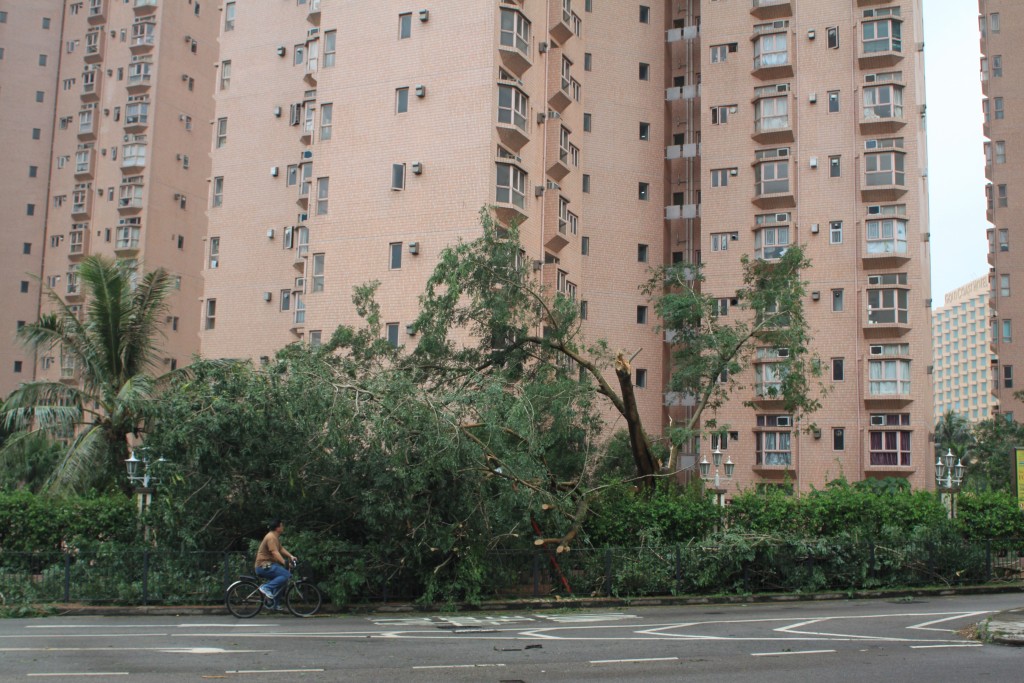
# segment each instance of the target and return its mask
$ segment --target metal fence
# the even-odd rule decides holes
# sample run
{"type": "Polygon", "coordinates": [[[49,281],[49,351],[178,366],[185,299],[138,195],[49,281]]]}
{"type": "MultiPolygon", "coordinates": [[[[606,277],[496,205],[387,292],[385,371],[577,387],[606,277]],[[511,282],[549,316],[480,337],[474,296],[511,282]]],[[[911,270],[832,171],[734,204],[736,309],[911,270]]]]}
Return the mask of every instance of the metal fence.
{"type": "MultiPolygon", "coordinates": [[[[540,549],[497,551],[484,554],[482,590],[477,598],[541,597],[546,595],[635,597],[657,595],[745,594],[779,592],[847,591],[876,588],[976,584],[1024,579],[1024,540],[956,541],[904,541],[897,545],[814,539],[788,542],[759,542],[737,547],[713,541],[698,541],[669,547],[581,549],[559,554],[540,549]]],[[[242,552],[174,552],[113,547],[95,552],[0,552],[0,594],[6,604],[72,603],[164,605],[211,604],[221,601],[224,588],[241,574],[252,574],[252,559],[242,552]]],[[[395,558],[384,558],[367,553],[326,554],[311,558],[310,569],[328,599],[338,603],[413,600],[422,596],[429,568],[418,573],[395,558]]]]}

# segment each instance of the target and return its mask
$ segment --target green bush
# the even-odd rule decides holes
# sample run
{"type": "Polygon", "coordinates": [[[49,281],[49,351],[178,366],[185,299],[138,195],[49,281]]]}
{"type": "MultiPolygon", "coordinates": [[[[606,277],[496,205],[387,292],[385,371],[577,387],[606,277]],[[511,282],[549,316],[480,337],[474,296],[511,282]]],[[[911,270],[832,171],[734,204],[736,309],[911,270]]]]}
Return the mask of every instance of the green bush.
{"type": "Polygon", "coordinates": [[[50,550],[63,550],[96,543],[133,543],[140,540],[137,514],[134,501],[120,494],[104,497],[78,497],[56,498],[19,491],[10,493],[0,493],[0,552],[32,552],[50,550]]]}

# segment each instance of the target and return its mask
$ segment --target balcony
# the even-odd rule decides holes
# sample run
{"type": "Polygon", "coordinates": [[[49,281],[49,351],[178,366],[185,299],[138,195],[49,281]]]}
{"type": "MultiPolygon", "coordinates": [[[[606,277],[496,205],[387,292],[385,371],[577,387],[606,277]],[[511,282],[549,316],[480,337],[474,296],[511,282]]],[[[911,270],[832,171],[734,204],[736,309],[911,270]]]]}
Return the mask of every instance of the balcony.
{"type": "Polygon", "coordinates": [[[868,41],[862,44],[862,50],[858,58],[859,67],[864,70],[890,67],[894,66],[903,60],[902,40],[897,37],[888,41],[883,45],[875,45],[880,41],[868,41]]]}
{"type": "Polygon", "coordinates": [[[105,34],[103,31],[90,31],[86,37],[83,57],[83,61],[88,64],[94,64],[102,61],[104,56],[105,34]]]}
{"type": "Polygon", "coordinates": [[[755,457],[754,470],[763,473],[777,472],[782,473],[795,472],[797,468],[793,460],[792,454],[772,453],[757,453],[755,457]]]}
{"type": "Polygon", "coordinates": [[[787,186],[787,190],[776,192],[767,192],[757,193],[752,199],[752,203],[759,208],[770,210],[793,208],[796,206],[795,194],[787,186]]]}
{"type": "Polygon", "coordinates": [[[698,142],[693,144],[679,145],[671,145],[666,147],[665,160],[684,159],[695,159],[700,157],[701,153],[701,146],[698,142]]]}
{"type": "Polygon", "coordinates": [[[873,244],[868,244],[862,255],[863,266],[868,269],[898,267],[910,261],[910,256],[906,241],[896,241],[889,240],[873,244]]]}
{"type": "Polygon", "coordinates": [[[701,212],[701,204],[686,204],[684,205],[669,205],[665,207],[665,220],[692,219],[700,218],[701,212]]]}
{"type": "Polygon", "coordinates": [[[572,24],[572,16],[570,12],[566,11],[566,7],[561,2],[550,2],[549,29],[550,34],[558,44],[562,45],[572,38],[574,34],[572,24]]]}
{"type": "Polygon", "coordinates": [[[103,72],[98,69],[89,73],[91,80],[86,80],[83,74],[83,81],[81,95],[82,102],[95,102],[99,100],[103,76],[103,72]]]}
{"type": "Polygon", "coordinates": [[[867,462],[865,468],[865,474],[877,473],[889,476],[905,474],[911,474],[917,471],[910,463],[912,462],[910,453],[882,452],[877,453],[869,453],[867,462]]]}
{"type": "Polygon", "coordinates": [[[146,92],[149,88],[151,84],[151,77],[149,73],[143,73],[129,76],[126,88],[129,94],[138,94],[146,92]]]}
{"type": "Polygon", "coordinates": [[[74,174],[75,179],[80,181],[92,179],[94,174],[95,166],[96,152],[94,148],[89,150],[82,150],[76,153],[75,173],[74,174]]]}
{"type": "Polygon", "coordinates": [[[526,131],[512,124],[498,122],[496,125],[499,138],[504,146],[517,153],[530,139],[526,131]]]}
{"type": "Polygon", "coordinates": [[[532,66],[532,61],[526,53],[513,46],[499,45],[498,48],[500,58],[503,65],[519,78],[532,66]]]}
{"type": "Polygon", "coordinates": [[[72,202],[71,215],[73,219],[80,220],[89,219],[91,212],[91,205],[92,195],[91,197],[91,190],[82,201],[76,202],[72,202]]]}
{"type": "Polygon", "coordinates": [[[681,28],[677,28],[666,30],[666,42],[670,44],[676,42],[697,40],[700,36],[700,27],[697,25],[692,25],[681,28]]]}
{"type": "Polygon", "coordinates": [[[792,0],[752,0],[751,14],[758,19],[774,19],[791,16],[793,15],[793,4],[792,0]]]}
{"type": "Polygon", "coordinates": [[[670,102],[678,100],[694,100],[700,98],[701,94],[701,88],[700,84],[693,85],[674,87],[666,89],[666,101],[670,102]]]}
{"type": "Polygon", "coordinates": [[[136,236],[129,238],[118,238],[115,243],[115,254],[120,257],[129,257],[138,254],[140,241],[138,237],[136,236]]]}
{"type": "Polygon", "coordinates": [[[307,21],[314,26],[320,26],[321,16],[321,0],[309,0],[309,7],[307,15],[307,21]]]}
{"type": "Polygon", "coordinates": [[[153,14],[155,13],[158,7],[158,0],[134,0],[133,10],[136,16],[141,16],[153,14]]]}
{"type": "Polygon", "coordinates": [[[94,124],[91,123],[87,125],[79,125],[79,129],[77,135],[78,140],[83,141],[81,142],[95,141],[97,137],[94,124]]]}
{"type": "Polygon", "coordinates": [[[68,259],[72,261],[77,261],[83,258],[88,251],[89,245],[89,230],[83,230],[79,231],[71,231],[70,236],[68,259]]]}
{"type": "Polygon", "coordinates": [[[562,78],[560,87],[549,97],[548,102],[553,109],[561,113],[573,102],[571,87],[571,81],[562,78]]]}
{"type": "Polygon", "coordinates": [[[911,327],[907,310],[902,310],[897,312],[903,316],[903,321],[896,321],[897,311],[891,309],[879,310],[873,310],[869,307],[862,324],[864,337],[868,339],[883,339],[904,337],[910,331],[911,327]]]}
{"type": "Polygon", "coordinates": [[[863,186],[861,190],[862,199],[867,202],[884,202],[895,201],[907,193],[907,188],[903,182],[893,183],[881,183],[873,184],[869,181],[867,185],[863,186]]]}
{"type": "Polygon", "coordinates": [[[906,125],[904,117],[904,109],[902,105],[866,105],[862,108],[859,126],[862,134],[894,133],[906,125]]]}
{"type": "MultiPolygon", "coordinates": [[[[72,366],[70,367],[60,367],[60,380],[62,383],[73,384],[77,384],[80,374],[77,367],[72,366]]],[[[66,298],[69,299],[73,298],[80,299],[81,295],[79,294],[74,296],[69,292],[66,298]]]]}
{"type": "Polygon", "coordinates": [[[121,170],[126,173],[130,173],[135,174],[140,172],[146,167],[146,158],[145,151],[142,152],[124,156],[121,163],[121,170]]]}
{"type": "Polygon", "coordinates": [[[789,142],[793,142],[795,138],[791,124],[787,115],[786,117],[773,117],[757,120],[755,122],[754,132],[751,137],[760,144],[773,144],[789,142]]]}
{"type": "Polygon", "coordinates": [[[132,55],[136,55],[147,54],[153,51],[155,45],[155,23],[140,23],[133,26],[133,33],[129,48],[132,55]],[[146,31],[144,27],[150,27],[154,30],[150,32],[146,31]],[[143,32],[135,33],[141,27],[143,32]]]}
{"type": "Polygon", "coordinates": [[[561,181],[571,172],[569,156],[569,150],[560,148],[558,156],[547,169],[547,175],[552,178],[557,182],[561,181]]]}
{"type": "Polygon", "coordinates": [[[792,77],[794,73],[793,65],[788,54],[774,53],[755,58],[751,74],[756,78],[763,80],[772,80],[781,78],[792,77]]]}
{"type": "Polygon", "coordinates": [[[107,19],[107,0],[90,0],[88,4],[87,13],[87,22],[91,25],[98,25],[106,23],[107,19]]]}
{"type": "Polygon", "coordinates": [[[866,7],[870,6],[887,4],[891,4],[891,0],[857,0],[857,7],[866,7]]]}

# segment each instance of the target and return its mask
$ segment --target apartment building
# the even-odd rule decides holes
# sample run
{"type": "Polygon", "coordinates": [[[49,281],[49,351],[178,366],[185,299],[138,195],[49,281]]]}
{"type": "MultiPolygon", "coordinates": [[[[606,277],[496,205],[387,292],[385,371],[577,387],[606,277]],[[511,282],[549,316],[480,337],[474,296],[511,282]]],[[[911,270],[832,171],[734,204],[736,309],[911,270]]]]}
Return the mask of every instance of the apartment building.
{"type": "MultiPolygon", "coordinates": [[[[784,0],[714,0],[689,3],[685,26],[700,24],[693,48],[674,46],[673,67],[691,60],[698,87],[683,95],[691,98],[673,123],[700,115],[699,138],[679,142],[698,142],[699,168],[669,167],[672,186],[682,179],[696,224],[706,291],[721,296],[724,316],[740,282],[740,254],[772,260],[790,245],[802,244],[811,261],[806,309],[829,392],[821,409],[801,425],[783,411],[776,394],[781,378],[776,365],[788,349],[758,348],[754,369],[740,380],[748,388],[712,417],[729,426],[729,436],[703,445],[706,450],[718,446],[737,466],[728,490],[779,485],[805,490],[836,478],[903,477],[919,488],[931,482],[929,434],[933,412],[928,368],[931,363],[929,263],[921,1],[817,0],[813,3],[784,0]]],[[[691,229],[673,236],[674,243],[686,245],[691,229]]]]}
{"type": "MultiPolygon", "coordinates": [[[[64,11],[56,78],[56,110],[51,153],[42,280],[73,306],[83,305],[83,294],[76,270],[84,256],[101,253],[149,271],[161,266],[175,275],[175,286],[163,330],[164,370],[186,363],[199,349],[197,303],[202,293],[201,267],[213,116],[213,85],[219,15],[215,6],[201,6],[198,0],[84,0],[59,4],[64,11]]],[[[79,371],[56,353],[37,359],[39,376],[74,381],[79,371]]],[[[19,3],[11,15],[30,3],[19,3]]]]}
{"type": "Polygon", "coordinates": [[[0,7],[0,127],[2,131],[6,162],[0,165],[0,215],[4,216],[4,249],[0,250],[0,290],[4,304],[0,308],[0,396],[6,396],[22,382],[35,379],[35,358],[14,340],[18,327],[37,319],[40,289],[38,277],[43,259],[44,227],[48,205],[48,185],[50,154],[57,89],[57,70],[61,55],[62,0],[40,0],[32,3],[3,3],[0,7]]]}
{"type": "MultiPolygon", "coordinates": [[[[952,412],[974,422],[990,418],[999,409],[991,388],[997,379],[992,372],[998,362],[990,347],[989,330],[989,303],[990,283],[987,275],[966,284],[947,294],[943,306],[932,311],[933,363],[934,420],[938,421],[946,412],[952,412]]],[[[1009,389],[1013,388],[1012,366],[1007,366],[1005,383],[1009,389]]]]}
{"type": "Polygon", "coordinates": [[[993,387],[1000,411],[1010,418],[1024,414],[1024,404],[1014,396],[1013,367],[1024,368],[1024,346],[1014,339],[1014,321],[1019,327],[1024,319],[1024,301],[1020,295],[1012,296],[1012,286],[1024,282],[1024,264],[1015,255],[1013,244],[1024,242],[1024,229],[1014,217],[1011,193],[1024,186],[1024,164],[1014,162],[1013,150],[1024,143],[1024,117],[1020,116],[1024,101],[1024,85],[1014,76],[1024,72],[1024,51],[1015,42],[1024,32],[1024,7],[1012,0],[979,0],[982,61],[981,62],[987,185],[987,219],[994,225],[988,230],[991,291],[990,339],[996,358],[993,368],[993,387]]]}
{"type": "Polygon", "coordinates": [[[527,261],[549,286],[581,302],[587,333],[635,354],[637,391],[651,430],[658,434],[662,421],[663,346],[654,317],[638,288],[664,259],[664,142],[665,22],[670,3],[551,1],[492,2],[453,0],[415,5],[393,1],[356,3],[256,0],[223,4],[208,240],[205,246],[202,347],[205,355],[261,358],[292,342],[321,343],[342,323],[358,323],[351,299],[355,285],[376,281],[387,338],[396,345],[414,346],[419,294],[445,246],[481,235],[479,211],[487,204],[501,223],[519,221],[527,261]]]}

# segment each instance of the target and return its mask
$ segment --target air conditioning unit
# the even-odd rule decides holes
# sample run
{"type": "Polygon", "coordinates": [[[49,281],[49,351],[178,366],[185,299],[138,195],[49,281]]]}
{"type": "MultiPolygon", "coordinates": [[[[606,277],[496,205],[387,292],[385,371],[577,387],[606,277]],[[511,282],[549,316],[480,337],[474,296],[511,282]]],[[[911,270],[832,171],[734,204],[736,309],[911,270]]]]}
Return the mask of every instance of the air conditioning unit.
{"type": "Polygon", "coordinates": [[[316,38],[319,34],[319,28],[314,27],[307,30],[307,38],[316,38]]]}
{"type": "Polygon", "coordinates": [[[885,426],[886,422],[886,419],[884,415],[878,414],[880,415],[870,415],[870,426],[885,426]]]}
{"type": "Polygon", "coordinates": [[[427,22],[429,19],[429,9],[421,9],[418,13],[419,20],[422,22],[427,22]]]}
{"type": "Polygon", "coordinates": [[[539,197],[543,196],[544,192],[544,186],[542,185],[539,185],[535,186],[535,197],[539,197]]]}
{"type": "Polygon", "coordinates": [[[415,97],[421,98],[425,97],[426,91],[425,85],[421,84],[415,85],[415,97]]]}
{"type": "Polygon", "coordinates": [[[868,285],[878,285],[882,284],[881,280],[882,280],[881,276],[877,275],[868,276],[868,285]]]}
{"type": "Polygon", "coordinates": [[[182,75],[181,73],[181,80],[183,81],[187,81],[189,77],[187,73],[183,73],[182,75]]]}
{"type": "Polygon", "coordinates": [[[776,157],[784,158],[789,156],[789,148],[781,148],[776,151],[776,157]]]}
{"type": "Polygon", "coordinates": [[[410,254],[415,255],[419,254],[420,247],[418,242],[409,242],[408,247],[410,254]]]}
{"type": "Polygon", "coordinates": [[[305,277],[297,277],[294,281],[294,287],[293,291],[304,292],[305,288],[305,277]]]}
{"type": "Polygon", "coordinates": [[[777,213],[775,216],[775,221],[781,223],[789,221],[790,215],[789,213],[777,213]]]}
{"type": "Polygon", "coordinates": [[[558,111],[550,110],[549,110],[547,114],[547,117],[551,119],[560,119],[561,117],[560,113],[558,111]]]}
{"type": "Polygon", "coordinates": [[[209,265],[210,269],[214,269],[218,268],[219,262],[217,259],[211,259],[209,265]]]}
{"type": "Polygon", "coordinates": [[[273,239],[275,235],[275,231],[274,228],[269,228],[266,233],[266,237],[269,239],[273,239]]]}
{"type": "Polygon", "coordinates": [[[184,38],[184,42],[189,43],[193,42],[191,41],[193,40],[191,35],[185,35],[184,38]]]}
{"type": "Polygon", "coordinates": [[[414,162],[411,166],[411,172],[416,175],[422,174],[423,170],[423,166],[422,162],[414,162]]]}
{"type": "Polygon", "coordinates": [[[304,160],[308,160],[313,158],[313,151],[308,149],[302,152],[302,159],[304,160]]]}
{"type": "Polygon", "coordinates": [[[881,345],[871,345],[869,348],[870,355],[882,355],[884,347],[881,345]]]}
{"type": "Polygon", "coordinates": [[[865,83],[874,83],[876,80],[876,75],[874,74],[869,74],[865,76],[865,83]]]}
{"type": "Polygon", "coordinates": [[[789,92],[789,84],[777,84],[776,88],[778,93],[789,92]]]}
{"type": "Polygon", "coordinates": [[[123,142],[129,142],[130,138],[130,136],[128,135],[124,135],[123,138],[123,142]]]}
{"type": "Polygon", "coordinates": [[[556,182],[548,180],[546,184],[546,188],[550,190],[561,190],[560,185],[556,182]]]}
{"type": "Polygon", "coordinates": [[[792,418],[789,416],[778,416],[776,419],[776,426],[781,427],[788,427],[792,425],[792,418]]]}
{"type": "Polygon", "coordinates": [[[547,52],[549,47],[549,43],[541,41],[543,42],[538,43],[538,52],[542,54],[547,52]]]}
{"type": "Polygon", "coordinates": [[[300,223],[304,223],[306,222],[308,218],[308,214],[306,213],[301,213],[299,214],[298,215],[298,219],[300,223]]]}
{"type": "Polygon", "coordinates": [[[790,356],[790,352],[788,348],[779,348],[777,351],[777,356],[780,358],[787,358],[790,356]]]}

